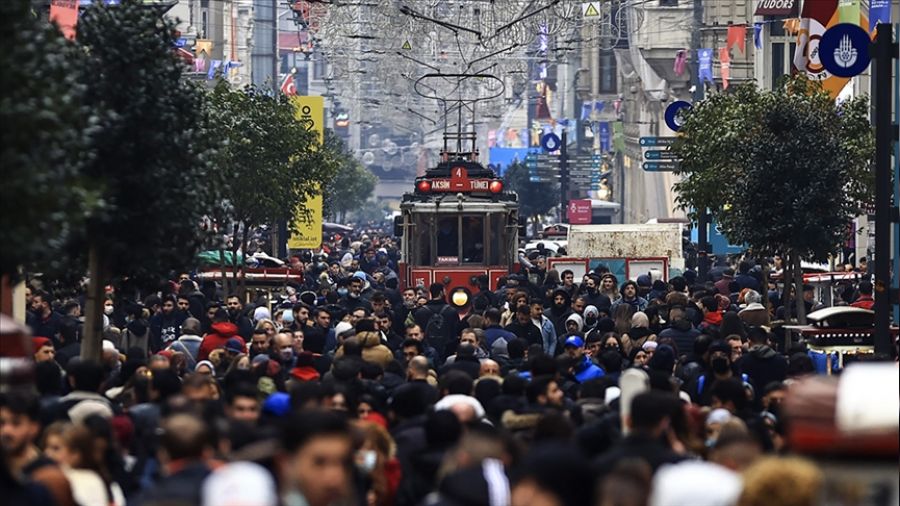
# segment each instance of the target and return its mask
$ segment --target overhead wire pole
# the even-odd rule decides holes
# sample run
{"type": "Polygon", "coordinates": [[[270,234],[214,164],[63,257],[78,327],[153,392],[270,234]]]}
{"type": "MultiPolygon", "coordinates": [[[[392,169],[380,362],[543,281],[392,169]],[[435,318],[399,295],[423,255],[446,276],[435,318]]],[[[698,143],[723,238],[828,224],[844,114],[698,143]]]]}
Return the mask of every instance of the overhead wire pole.
{"type": "MultiPolygon", "coordinates": [[[[695,63],[691,78],[694,89],[692,96],[692,100],[695,104],[704,98],[704,84],[699,77],[699,50],[702,44],[703,10],[702,0],[693,0],[693,17],[691,39],[691,61],[695,63]]],[[[698,276],[701,281],[705,281],[709,271],[709,249],[708,240],[709,218],[708,210],[704,208],[696,210],[698,214],[697,224],[698,230],[697,252],[698,266],[698,276]]]]}
{"type": "Polygon", "coordinates": [[[874,279],[875,299],[873,308],[875,312],[875,326],[874,343],[876,353],[892,356],[894,351],[891,339],[890,326],[892,298],[890,265],[891,261],[891,233],[894,222],[898,221],[897,203],[891,204],[892,185],[891,178],[891,157],[892,145],[898,134],[896,127],[892,126],[891,87],[892,60],[898,57],[898,45],[893,41],[892,26],[886,23],[877,24],[877,35],[872,48],[872,94],[874,98],[875,154],[875,259],[874,279]]]}

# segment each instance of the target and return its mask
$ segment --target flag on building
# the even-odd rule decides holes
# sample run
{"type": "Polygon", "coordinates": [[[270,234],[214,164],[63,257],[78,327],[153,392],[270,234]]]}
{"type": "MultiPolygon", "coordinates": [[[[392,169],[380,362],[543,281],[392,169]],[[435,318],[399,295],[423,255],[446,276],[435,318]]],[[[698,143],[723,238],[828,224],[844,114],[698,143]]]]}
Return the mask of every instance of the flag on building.
{"type": "Polygon", "coordinates": [[[290,96],[295,96],[297,93],[294,75],[293,73],[288,73],[281,85],[280,90],[283,95],[290,96]]]}
{"type": "Polygon", "coordinates": [[[675,75],[680,77],[684,74],[687,58],[688,51],[684,50],[679,50],[676,54],[675,60],[673,66],[673,71],[675,75]]]}
{"type": "Polygon", "coordinates": [[[79,4],[78,0],[51,0],[50,5],[49,19],[58,25],[62,33],[66,38],[71,40],[75,38],[79,4]]]}
{"type": "Polygon", "coordinates": [[[819,57],[819,41],[826,30],[839,22],[837,9],[839,0],[817,0],[805,2],[802,9],[798,39],[795,53],[793,59],[793,67],[796,72],[805,72],[809,79],[819,81],[832,97],[836,98],[846,84],[850,79],[834,76],[824,68],[819,57]]]}
{"type": "Polygon", "coordinates": [[[712,68],[712,56],[713,50],[710,48],[702,48],[698,50],[698,76],[701,84],[707,81],[714,84],[714,80],[712,68]]]}
{"type": "Polygon", "coordinates": [[[727,31],[727,43],[726,47],[730,50],[735,44],[739,48],[742,54],[746,54],[746,33],[747,29],[746,25],[729,25],[727,31]]]}
{"type": "Polygon", "coordinates": [[[874,33],[876,25],[879,23],[891,23],[891,0],[870,0],[869,15],[869,33],[874,33]]]}
{"type": "Polygon", "coordinates": [[[720,69],[723,86],[723,89],[727,89],[729,85],[730,73],[730,56],[728,48],[720,48],[719,51],[720,69]]]}

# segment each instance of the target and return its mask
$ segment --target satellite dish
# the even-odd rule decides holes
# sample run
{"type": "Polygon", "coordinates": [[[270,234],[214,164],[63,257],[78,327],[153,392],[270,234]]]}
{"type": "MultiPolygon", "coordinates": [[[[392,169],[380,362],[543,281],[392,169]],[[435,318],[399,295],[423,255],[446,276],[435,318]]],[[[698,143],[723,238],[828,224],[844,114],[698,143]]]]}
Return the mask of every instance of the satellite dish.
{"type": "Polygon", "coordinates": [[[366,166],[368,166],[375,162],[375,157],[373,153],[371,152],[366,152],[362,157],[362,163],[366,166]]]}

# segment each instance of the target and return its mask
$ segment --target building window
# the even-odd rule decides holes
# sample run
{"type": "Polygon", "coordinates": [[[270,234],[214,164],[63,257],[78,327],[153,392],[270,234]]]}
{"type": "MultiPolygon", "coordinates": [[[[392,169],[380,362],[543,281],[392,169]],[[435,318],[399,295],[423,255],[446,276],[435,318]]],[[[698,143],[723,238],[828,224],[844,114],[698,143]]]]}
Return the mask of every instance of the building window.
{"type": "Polygon", "coordinates": [[[659,5],[663,7],[674,7],[678,6],[678,0],[659,0],[659,5]]]}
{"type": "Polygon", "coordinates": [[[599,59],[599,93],[617,93],[617,81],[616,83],[617,70],[616,61],[614,55],[611,51],[600,52],[599,59]]]}
{"type": "Polygon", "coordinates": [[[207,39],[208,27],[208,10],[204,9],[201,13],[201,17],[200,38],[203,39],[207,39]]]}

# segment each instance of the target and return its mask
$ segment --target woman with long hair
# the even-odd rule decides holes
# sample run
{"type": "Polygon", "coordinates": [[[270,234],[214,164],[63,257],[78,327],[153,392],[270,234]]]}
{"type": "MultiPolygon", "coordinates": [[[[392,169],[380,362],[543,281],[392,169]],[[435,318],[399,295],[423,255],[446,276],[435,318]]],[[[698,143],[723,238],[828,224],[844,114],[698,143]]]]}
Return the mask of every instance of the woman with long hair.
{"type": "Polygon", "coordinates": [[[73,496],[78,504],[85,505],[100,505],[125,506],[125,497],[119,485],[113,480],[105,458],[107,449],[98,444],[98,440],[89,428],[83,425],[70,425],[61,433],[62,447],[58,455],[63,470],[71,485],[73,496]]]}

